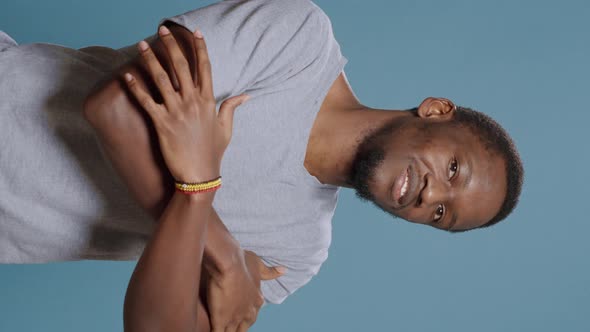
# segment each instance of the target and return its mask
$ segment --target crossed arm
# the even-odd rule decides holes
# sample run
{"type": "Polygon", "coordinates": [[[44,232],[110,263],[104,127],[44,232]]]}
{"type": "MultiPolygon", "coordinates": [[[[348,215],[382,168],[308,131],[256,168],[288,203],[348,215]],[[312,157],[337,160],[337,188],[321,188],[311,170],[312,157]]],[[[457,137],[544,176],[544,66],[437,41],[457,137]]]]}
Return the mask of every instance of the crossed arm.
{"type": "MultiPolygon", "coordinates": [[[[158,147],[157,136],[153,125],[148,115],[130,94],[120,78],[122,72],[129,72],[137,78],[138,84],[152,93],[157,102],[161,97],[148,76],[143,64],[138,58],[118,69],[111,79],[98,86],[86,98],[84,108],[84,116],[94,128],[111,163],[139,205],[157,221],[174,193],[174,180],[168,171],[158,147]]],[[[239,248],[239,244],[231,235],[213,208],[212,221],[208,228],[204,262],[207,268],[222,272],[232,265],[235,253],[231,251],[239,248]]],[[[188,61],[194,76],[196,60],[191,45],[192,33],[181,26],[172,23],[168,26],[188,61]]],[[[174,85],[178,85],[171,64],[160,38],[152,43],[151,48],[171,77],[174,85]]]]}
{"type": "MultiPolygon", "coordinates": [[[[173,186],[174,181],[166,167],[158,147],[155,130],[148,116],[142,108],[128,92],[124,84],[119,78],[123,72],[130,72],[137,78],[138,84],[151,92],[157,102],[161,97],[158,91],[152,84],[140,59],[135,60],[119,69],[110,80],[101,84],[87,97],[84,107],[84,116],[95,129],[99,137],[103,147],[113,166],[122,178],[134,198],[154,219],[159,220],[174,194],[173,186]]],[[[212,207],[206,231],[203,264],[204,270],[212,275],[224,273],[238,260],[241,254],[239,244],[231,235],[212,207]]],[[[169,28],[176,39],[187,60],[194,76],[196,69],[196,60],[191,46],[192,34],[183,27],[172,24],[169,28]]],[[[201,291],[198,303],[196,331],[210,331],[212,326],[204,297],[207,292],[201,291]]],[[[171,61],[168,57],[161,40],[157,39],[152,43],[151,47],[171,77],[173,85],[177,86],[177,80],[171,67],[171,61]]],[[[200,278],[202,282],[206,278],[200,278]]]]}

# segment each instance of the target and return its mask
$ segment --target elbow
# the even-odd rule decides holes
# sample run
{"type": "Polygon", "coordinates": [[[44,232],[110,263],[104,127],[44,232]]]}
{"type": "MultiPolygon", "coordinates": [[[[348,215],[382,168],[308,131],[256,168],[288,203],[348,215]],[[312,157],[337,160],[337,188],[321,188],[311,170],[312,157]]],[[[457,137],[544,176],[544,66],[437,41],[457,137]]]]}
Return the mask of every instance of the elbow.
{"type": "Polygon", "coordinates": [[[101,124],[112,124],[117,119],[116,114],[120,104],[125,101],[125,96],[121,86],[117,79],[113,79],[96,89],[95,89],[86,96],[83,103],[83,115],[87,122],[88,122],[95,128],[101,124]]]}
{"type": "Polygon", "coordinates": [[[96,89],[87,95],[83,103],[83,115],[86,120],[91,124],[95,124],[98,120],[100,116],[105,116],[106,110],[110,108],[110,101],[106,92],[107,91],[106,86],[99,89],[96,89]]]}
{"type": "Polygon", "coordinates": [[[126,321],[124,323],[124,332],[167,332],[171,331],[180,332],[201,332],[196,330],[196,325],[186,324],[179,324],[175,322],[171,323],[157,322],[152,323],[144,322],[137,323],[126,321]]]}
{"type": "Polygon", "coordinates": [[[97,104],[97,100],[95,93],[91,93],[84,99],[83,108],[83,113],[84,119],[85,119],[90,123],[92,124],[94,120],[94,116],[96,112],[97,104]]]}
{"type": "Polygon", "coordinates": [[[124,309],[123,323],[125,332],[166,332],[170,331],[181,332],[197,332],[197,326],[194,317],[180,317],[173,314],[169,315],[163,315],[161,310],[152,311],[148,310],[136,310],[139,308],[132,309],[131,311],[124,309]]]}

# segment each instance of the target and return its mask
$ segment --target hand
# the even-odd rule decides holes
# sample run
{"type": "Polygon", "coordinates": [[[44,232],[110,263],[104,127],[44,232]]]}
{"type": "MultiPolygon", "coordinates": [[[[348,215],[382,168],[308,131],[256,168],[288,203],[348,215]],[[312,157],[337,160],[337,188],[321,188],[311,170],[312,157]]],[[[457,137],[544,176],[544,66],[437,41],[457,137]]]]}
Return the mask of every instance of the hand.
{"type": "Polygon", "coordinates": [[[257,319],[258,312],[264,301],[260,288],[260,281],[274,279],[284,274],[284,267],[267,267],[254,252],[241,250],[242,254],[241,259],[230,269],[225,273],[206,275],[207,293],[207,301],[212,332],[245,332],[257,319]]]}
{"type": "Polygon", "coordinates": [[[161,39],[172,61],[174,71],[179,83],[179,92],[175,91],[166,72],[147,43],[143,41],[139,43],[140,52],[150,75],[163,98],[164,104],[157,104],[150,95],[137,82],[131,74],[125,73],[125,80],[130,90],[140,104],[148,113],[153,122],[157,132],[161,151],[171,175],[178,181],[191,182],[199,182],[211,180],[218,177],[223,153],[229,144],[232,133],[233,116],[237,106],[249,98],[246,94],[226,99],[221,106],[218,115],[212,86],[211,67],[204,39],[195,31],[194,46],[197,59],[197,74],[194,80],[191,76],[188,63],[172,34],[166,27],[161,26],[160,31],[161,39]]]}

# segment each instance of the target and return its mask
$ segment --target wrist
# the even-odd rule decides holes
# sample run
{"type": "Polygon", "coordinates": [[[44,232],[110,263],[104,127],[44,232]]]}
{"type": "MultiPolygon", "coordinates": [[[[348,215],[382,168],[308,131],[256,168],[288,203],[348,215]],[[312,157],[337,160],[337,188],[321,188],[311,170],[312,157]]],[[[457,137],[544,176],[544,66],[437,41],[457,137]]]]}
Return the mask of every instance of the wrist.
{"type": "Polygon", "coordinates": [[[217,251],[214,255],[210,255],[204,256],[203,263],[205,269],[213,276],[226,275],[230,273],[238,267],[242,266],[244,261],[243,250],[238,246],[228,246],[225,250],[217,251]]]}
{"type": "Polygon", "coordinates": [[[189,172],[184,172],[177,174],[172,174],[175,180],[180,182],[189,183],[199,183],[204,182],[211,181],[221,176],[220,172],[221,166],[220,164],[208,167],[203,166],[201,167],[195,167],[189,172]]]}
{"type": "Polygon", "coordinates": [[[182,197],[182,199],[192,204],[205,205],[212,208],[212,204],[214,200],[215,191],[206,192],[202,192],[187,194],[175,189],[174,194],[182,197]]]}
{"type": "Polygon", "coordinates": [[[231,234],[227,229],[213,208],[209,225],[207,232],[207,239],[204,251],[204,256],[203,263],[205,268],[212,274],[224,274],[243,264],[244,258],[244,253],[239,243],[231,234]]]}
{"type": "Polygon", "coordinates": [[[220,188],[221,184],[221,176],[217,176],[217,177],[209,180],[196,182],[185,182],[186,180],[175,179],[175,191],[185,195],[189,200],[194,201],[211,201],[212,203],[216,191],[220,188]]]}

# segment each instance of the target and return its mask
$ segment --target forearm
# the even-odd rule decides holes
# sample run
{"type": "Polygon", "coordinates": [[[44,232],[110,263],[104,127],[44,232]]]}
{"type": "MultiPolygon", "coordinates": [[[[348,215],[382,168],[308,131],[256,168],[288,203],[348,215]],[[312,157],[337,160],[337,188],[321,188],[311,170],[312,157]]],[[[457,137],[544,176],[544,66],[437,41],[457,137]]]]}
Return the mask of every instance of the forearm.
{"type": "MultiPolygon", "coordinates": [[[[127,108],[125,117],[121,117],[116,121],[106,121],[109,116],[117,117],[118,112],[112,109],[102,112],[103,125],[94,124],[104,151],[111,164],[129,190],[131,195],[142,208],[156,220],[158,220],[174,195],[174,180],[164,166],[157,142],[150,140],[147,124],[136,112],[127,108]]],[[[207,229],[203,263],[209,273],[218,273],[226,270],[235,262],[241,246],[232,236],[214,209],[207,229]]]]}
{"type": "Polygon", "coordinates": [[[227,272],[236,262],[239,262],[242,254],[242,250],[238,241],[233,237],[220,218],[213,207],[209,224],[204,252],[204,266],[210,274],[221,273],[227,272]]]}
{"type": "MultiPolygon", "coordinates": [[[[107,158],[128,189],[131,195],[142,208],[156,220],[158,220],[174,193],[174,180],[168,171],[163,160],[154,128],[146,113],[132,99],[121,86],[121,82],[115,76],[87,99],[84,111],[84,115],[94,129],[107,158]]],[[[239,244],[231,235],[215,211],[207,231],[204,260],[205,267],[210,273],[223,271],[233,264],[240,249],[239,244]]]]}
{"type": "MultiPolygon", "coordinates": [[[[149,93],[138,85],[131,74],[125,73],[126,86],[149,114],[157,130],[158,139],[167,168],[176,180],[191,182],[204,179],[214,179],[215,188],[205,189],[198,194],[187,197],[175,192],[169,205],[163,213],[157,228],[159,233],[149,245],[141,258],[138,275],[130,289],[136,289],[135,293],[149,292],[149,295],[131,296],[134,304],[147,310],[132,310],[135,306],[130,304],[131,320],[135,322],[141,319],[136,313],[149,313],[153,310],[163,310],[155,322],[158,332],[162,327],[167,331],[196,331],[198,319],[194,318],[199,307],[200,275],[207,226],[212,212],[213,195],[206,193],[220,186],[219,171],[223,155],[231,140],[233,113],[238,106],[248,99],[249,95],[241,95],[224,100],[217,115],[211,70],[206,44],[200,30],[194,32],[194,53],[198,58],[198,77],[191,77],[188,63],[174,38],[166,27],[160,27],[159,33],[174,64],[179,83],[179,89],[175,91],[167,74],[146,41],[139,42],[141,57],[146,63],[150,73],[163,97],[165,104],[158,104],[149,93]],[[159,283],[169,290],[152,291],[159,283]],[[150,303],[165,296],[164,305],[150,303]],[[169,306],[183,306],[175,312],[169,306]],[[198,244],[188,245],[196,239],[198,244]],[[178,263],[165,263],[171,259],[178,263]],[[162,268],[171,271],[160,272],[162,268]],[[189,291],[183,294],[183,287],[189,291]],[[187,226],[182,223],[192,224],[187,226]]],[[[238,329],[243,330],[242,324],[253,323],[259,306],[255,304],[242,309],[242,314],[224,320],[223,327],[225,331],[238,329]]],[[[216,313],[211,319],[215,330],[220,329],[219,318],[219,303],[211,304],[216,313]]],[[[187,190],[200,190],[202,185],[185,186],[187,190]]],[[[214,284],[224,284],[223,278],[213,278],[214,284]]],[[[215,293],[215,285],[206,289],[208,295],[215,293]]],[[[226,296],[229,288],[225,287],[219,291],[226,296]]],[[[221,274],[231,279],[232,274],[221,274]]],[[[153,321],[146,326],[154,326],[153,321]]],[[[229,294],[236,294],[229,289],[229,294]]]]}
{"type": "Polygon", "coordinates": [[[212,209],[213,193],[205,193],[188,195],[176,192],[170,201],[159,220],[158,226],[146,246],[137,264],[130,281],[125,298],[124,311],[124,319],[125,331],[195,331],[197,319],[196,315],[199,301],[199,289],[202,260],[208,223],[211,219],[212,209]]]}
{"type": "Polygon", "coordinates": [[[132,275],[125,298],[124,317],[125,331],[193,331],[196,325],[200,275],[207,225],[211,217],[211,199],[175,193],[166,208],[132,275]]]}

